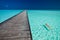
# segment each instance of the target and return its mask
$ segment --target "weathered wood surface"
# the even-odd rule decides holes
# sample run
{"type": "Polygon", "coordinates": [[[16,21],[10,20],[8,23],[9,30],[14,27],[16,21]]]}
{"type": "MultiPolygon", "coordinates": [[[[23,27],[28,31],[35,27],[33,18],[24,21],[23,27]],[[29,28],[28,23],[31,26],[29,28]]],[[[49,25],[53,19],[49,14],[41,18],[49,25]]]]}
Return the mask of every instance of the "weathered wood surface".
{"type": "Polygon", "coordinates": [[[31,40],[30,32],[28,22],[26,14],[26,11],[22,12],[22,13],[17,15],[14,17],[9,19],[1,24],[0,25],[0,40],[31,40]]]}

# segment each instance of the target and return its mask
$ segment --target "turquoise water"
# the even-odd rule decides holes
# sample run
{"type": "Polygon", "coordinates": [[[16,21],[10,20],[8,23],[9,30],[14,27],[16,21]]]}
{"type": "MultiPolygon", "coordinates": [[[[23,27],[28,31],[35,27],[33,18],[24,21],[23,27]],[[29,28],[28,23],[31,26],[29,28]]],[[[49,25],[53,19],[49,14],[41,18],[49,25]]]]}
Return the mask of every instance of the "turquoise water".
{"type": "Polygon", "coordinates": [[[33,40],[60,40],[60,10],[57,11],[55,10],[50,11],[52,10],[28,10],[28,17],[30,25],[30,26],[32,37],[33,40]],[[48,24],[50,26],[45,25],[48,24]]]}
{"type": "Polygon", "coordinates": [[[1,23],[10,18],[20,13],[21,12],[23,11],[21,10],[0,10],[0,23],[1,23]]]}

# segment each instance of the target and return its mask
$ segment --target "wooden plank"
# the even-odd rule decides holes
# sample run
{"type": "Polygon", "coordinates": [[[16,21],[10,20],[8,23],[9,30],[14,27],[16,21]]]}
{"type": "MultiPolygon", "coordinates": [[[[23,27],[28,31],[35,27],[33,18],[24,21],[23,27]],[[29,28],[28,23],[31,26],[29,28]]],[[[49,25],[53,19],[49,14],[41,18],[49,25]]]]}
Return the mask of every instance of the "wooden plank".
{"type": "Polygon", "coordinates": [[[21,14],[19,14],[12,18],[0,24],[0,40],[31,40],[30,32],[28,22],[26,14],[26,11],[22,12],[21,14]]]}

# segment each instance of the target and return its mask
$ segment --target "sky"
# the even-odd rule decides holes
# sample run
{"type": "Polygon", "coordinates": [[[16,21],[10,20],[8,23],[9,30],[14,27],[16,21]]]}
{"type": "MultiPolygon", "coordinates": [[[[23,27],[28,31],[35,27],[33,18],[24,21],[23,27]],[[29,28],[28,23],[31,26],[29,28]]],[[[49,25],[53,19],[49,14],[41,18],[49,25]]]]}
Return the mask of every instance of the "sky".
{"type": "Polygon", "coordinates": [[[47,9],[52,10],[58,10],[56,9],[60,10],[60,0],[0,0],[0,10],[3,9],[31,9],[35,10],[36,8],[36,10],[38,9],[41,10],[39,9],[43,10],[47,9]]]}

